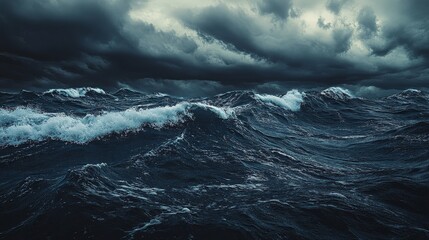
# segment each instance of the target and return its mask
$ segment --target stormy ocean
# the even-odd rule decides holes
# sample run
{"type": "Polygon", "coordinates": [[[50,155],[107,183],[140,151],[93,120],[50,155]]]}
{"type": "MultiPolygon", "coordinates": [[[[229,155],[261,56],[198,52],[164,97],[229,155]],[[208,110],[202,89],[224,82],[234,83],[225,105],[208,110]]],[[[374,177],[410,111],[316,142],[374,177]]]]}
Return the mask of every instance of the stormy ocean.
{"type": "Polygon", "coordinates": [[[429,93],[411,89],[383,98],[369,99],[356,97],[349,90],[333,87],[322,91],[289,91],[283,95],[258,94],[252,91],[233,91],[207,98],[181,98],[159,93],[150,95],[126,89],[110,92],[95,88],[57,89],[41,92],[0,93],[0,239],[429,239],[429,93]]]}

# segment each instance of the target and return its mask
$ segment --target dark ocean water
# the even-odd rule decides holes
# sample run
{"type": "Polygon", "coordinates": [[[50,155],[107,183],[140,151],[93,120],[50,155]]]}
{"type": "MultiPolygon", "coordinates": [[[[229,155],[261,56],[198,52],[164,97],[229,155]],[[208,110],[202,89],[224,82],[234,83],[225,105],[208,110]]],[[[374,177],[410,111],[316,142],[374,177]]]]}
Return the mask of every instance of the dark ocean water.
{"type": "Polygon", "coordinates": [[[429,94],[418,90],[408,90],[386,98],[372,100],[353,97],[347,90],[332,88],[321,92],[305,92],[291,91],[283,96],[261,95],[246,91],[229,92],[209,98],[183,99],[162,94],[148,95],[123,89],[115,93],[106,93],[98,89],[53,90],[45,93],[25,92],[0,94],[0,239],[429,239],[429,94]]]}

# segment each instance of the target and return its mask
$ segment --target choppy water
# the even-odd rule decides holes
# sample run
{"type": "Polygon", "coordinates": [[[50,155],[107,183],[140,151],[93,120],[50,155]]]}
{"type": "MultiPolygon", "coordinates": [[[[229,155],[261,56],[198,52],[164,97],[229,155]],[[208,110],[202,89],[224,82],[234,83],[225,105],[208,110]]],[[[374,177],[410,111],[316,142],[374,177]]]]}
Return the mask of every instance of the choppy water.
{"type": "Polygon", "coordinates": [[[244,91],[230,92],[209,98],[183,99],[162,94],[146,95],[128,90],[108,93],[98,89],[83,88],[43,92],[0,93],[0,239],[312,239],[429,239],[429,94],[418,90],[409,90],[386,98],[373,100],[357,98],[344,89],[333,88],[320,92],[291,91],[282,96],[265,95],[244,91]]]}

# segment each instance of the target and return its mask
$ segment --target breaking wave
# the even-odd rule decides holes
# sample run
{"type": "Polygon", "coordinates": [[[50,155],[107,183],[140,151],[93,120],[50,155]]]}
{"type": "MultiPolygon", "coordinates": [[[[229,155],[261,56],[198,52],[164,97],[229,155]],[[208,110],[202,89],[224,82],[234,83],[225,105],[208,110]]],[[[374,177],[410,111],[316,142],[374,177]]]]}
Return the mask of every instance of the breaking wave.
{"type": "Polygon", "coordinates": [[[65,97],[76,98],[84,97],[89,93],[94,93],[104,95],[106,95],[106,92],[103,90],[99,88],[96,88],[85,87],[81,88],[77,88],[61,89],[51,89],[43,93],[46,94],[55,94],[60,95],[65,97]]]}
{"type": "Polygon", "coordinates": [[[293,111],[299,111],[304,100],[303,98],[305,95],[297,90],[292,90],[287,92],[284,96],[280,97],[272,95],[264,94],[255,94],[255,98],[262,101],[263,102],[269,104],[273,104],[280,107],[293,111]]]}
{"type": "Polygon", "coordinates": [[[184,121],[184,117],[193,117],[190,111],[191,107],[198,107],[212,111],[221,119],[227,119],[233,115],[233,110],[221,108],[202,103],[195,103],[183,102],[172,106],[165,106],[145,109],[133,108],[118,112],[105,112],[98,115],[92,114],[88,114],[84,117],[70,116],[63,113],[44,113],[34,109],[20,107],[11,110],[5,109],[0,109],[0,135],[1,145],[17,145],[29,141],[42,141],[47,139],[51,139],[79,143],[85,143],[104,136],[114,133],[120,133],[126,131],[135,131],[146,125],[153,127],[160,128],[166,125],[173,125],[184,121]]]}
{"type": "Polygon", "coordinates": [[[347,89],[346,89],[339,87],[331,87],[327,89],[326,89],[321,92],[321,95],[326,97],[331,98],[335,100],[345,100],[354,98],[354,95],[347,89]]]}

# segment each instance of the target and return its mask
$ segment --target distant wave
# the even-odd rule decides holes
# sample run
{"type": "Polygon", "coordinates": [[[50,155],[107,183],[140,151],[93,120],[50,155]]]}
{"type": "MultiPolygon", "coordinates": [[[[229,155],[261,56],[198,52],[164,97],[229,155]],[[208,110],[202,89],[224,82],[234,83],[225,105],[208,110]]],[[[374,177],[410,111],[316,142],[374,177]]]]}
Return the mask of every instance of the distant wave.
{"type": "Polygon", "coordinates": [[[43,93],[44,94],[56,94],[61,95],[67,97],[74,98],[78,98],[83,97],[87,95],[87,93],[92,92],[99,94],[106,95],[106,92],[103,90],[99,88],[84,87],[82,88],[78,88],[58,89],[51,89],[43,93]]]}
{"type": "Polygon", "coordinates": [[[415,89],[407,89],[399,93],[392,95],[386,98],[390,99],[400,99],[418,97],[424,97],[425,95],[425,93],[423,91],[415,89]]]}
{"type": "Polygon", "coordinates": [[[407,89],[402,92],[404,94],[421,94],[422,92],[421,90],[413,89],[407,89]]]}
{"type": "Polygon", "coordinates": [[[321,94],[323,96],[337,100],[345,100],[355,98],[353,94],[348,90],[340,87],[331,87],[322,91],[321,94]]]}
{"type": "Polygon", "coordinates": [[[116,112],[106,112],[100,115],[88,114],[83,117],[70,116],[63,113],[44,113],[31,108],[21,107],[12,110],[6,109],[0,109],[0,145],[18,145],[28,141],[42,141],[48,139],[53,139],[78,143],[85,143],[113,133],[120,133],[126,131],[135,131],[139,129],[144,125],[160,128],[166,125],[173,125],[182,122],[186,116],[190,117],[193,115],[189,111],[193,107],[206,109],[214,113],[221,119],[227,119],[233,115],[233,110],[218,107],[203,103],[197,103],[184,102],[171,106],[166,106],[144,109],[131,108],[124,111],[116,112]]]}
{"type": "MultiPolygon", "coordinates": [[[[150,98],[158,98],[167,97],[183,99],[182,97],[174,96],[164,93],[152,93],[150,94],[126,88],[122,88],[113,92],[108,92],[100,88],[84,87],[80,88],[51,89],[42,93],[38,92],[23,90],[19,92],[0,92],[0,96],[12,96],[23,95],[27,98],[31,95],[36,97],[49,94],[71,98],[81,98],[87,96],[91,93],[101,96],[105,95],[114,97],[121,96],[143,97],[150,98]]],[[[235,101],[241,98],[245,100],[246,97],[250,97],[264,102],[265,103],[275,105],[290,110],[295,111],[299,110],[299,105],[304,102],[303,97],[314,92],[310,91],[306,92],[300,92],[297,90],[290,90],[283,96],[279,96],[267,94],[258,94],[251,91],[232,91],[216,95],[216,98],[226,101],[235,101]]],[[[318,95],[325,98],[343,101],[356,98],[362,94],[357,93],[355,94],[350,90],[342,87],[330,87],[319,92],[318,95]]],[[[428,98],[428,92],[416,89],[407,89],[388,96],[382,97],[379,98],[398,98],[421,97],[428,98]]],[[[363,97],[358,97],[361,99],[366,99],[363,97]]]]}
{"type": "Polygon", "coordinates": [[[264,94],[255,94],[255,98],[265,103],[277,105],[277,106],[293,111],[299,111],[301,107],[301,103],[303,103],[304,99],[303,100],[304,94],[300,92],[297,90],[292,90],[287,92],[284,96],[280,97],[272,95],[264,94]]]}
{"type": "Polygon", "coordinates": [[[115,95],[128,94],[142,94],[142,93],[136,90],[131,89],[127,88],[121,88],[117,90],[117,91],[111,94],[115,95]]]}

